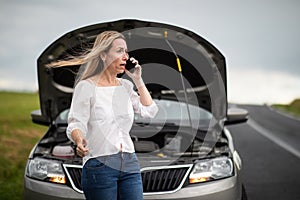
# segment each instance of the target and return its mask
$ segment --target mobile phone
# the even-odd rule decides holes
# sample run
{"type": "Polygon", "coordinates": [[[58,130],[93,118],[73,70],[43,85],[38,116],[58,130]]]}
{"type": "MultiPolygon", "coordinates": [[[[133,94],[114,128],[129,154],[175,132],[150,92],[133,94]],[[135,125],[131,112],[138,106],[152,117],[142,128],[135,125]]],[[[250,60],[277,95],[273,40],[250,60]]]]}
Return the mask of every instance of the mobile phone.
{"type": "Polygon", "coordinates": [[[125,68],[128,70],[130,70],[136,67],[134,66],[137,64],[132,63],[129,58],[126,62],[125,68]]]}

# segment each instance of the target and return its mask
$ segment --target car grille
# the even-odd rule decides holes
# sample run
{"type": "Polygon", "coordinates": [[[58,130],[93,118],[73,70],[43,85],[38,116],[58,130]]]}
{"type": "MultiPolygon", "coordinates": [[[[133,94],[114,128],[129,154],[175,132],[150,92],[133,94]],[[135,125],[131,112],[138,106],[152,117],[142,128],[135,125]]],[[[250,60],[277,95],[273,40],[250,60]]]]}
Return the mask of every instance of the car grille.
{"type": "Polygon", "coordinates": [[[143,168],[141,171],[143,183],[143,189],[144,193],[152,194],[153,193],[167,193],[174,192],[180,189],[184,183],[187,177],[192,165],[173,165],[175,166],[155,167],[143,168]]]}
{"type": "Polygon", "coordinates": [[[63,164],[63,166],[65,170],[69,181],[70,181],[72,188],[76,191],[80,193],[83,193],[82,189],[81,180],[82,170],[82,166],[80,165],[75,165],[63,164]]]}
{"type": "MultiPolygon", "coordinates": [[[[144,195],[150,194],[163,193],[171,193],[175,192],[181,188],[185,181],[191,169],[192,165],[172,165],[174,166],[150,167],[141,169],[141,173],[143,182],[143,189],[144,195]]],[[[80,193],[83,193],[81,183],[82,166],[76,165],[63,164],[64,168],[66,172],[68,178],[74,190],[80,193]]]]}

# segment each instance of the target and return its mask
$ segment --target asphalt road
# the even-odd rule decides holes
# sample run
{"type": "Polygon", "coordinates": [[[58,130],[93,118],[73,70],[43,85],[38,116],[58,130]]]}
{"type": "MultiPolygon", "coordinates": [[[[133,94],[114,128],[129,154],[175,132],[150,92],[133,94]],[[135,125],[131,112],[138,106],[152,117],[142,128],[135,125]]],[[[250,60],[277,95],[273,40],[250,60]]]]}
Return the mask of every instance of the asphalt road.
{"type": "Polygon", "coordinates": [[[300,200],[300,120],[294,119],[281,114],[276,111],[271,109],[267,106],[239,105],[237,106],[249,110],[250,117],[247,123],[236,125],[228,126],[232,134],[235,141],[235,148],[238,150],[243,162],[243,171],[242,175],[247,194],[249,200],[300,200]]]}

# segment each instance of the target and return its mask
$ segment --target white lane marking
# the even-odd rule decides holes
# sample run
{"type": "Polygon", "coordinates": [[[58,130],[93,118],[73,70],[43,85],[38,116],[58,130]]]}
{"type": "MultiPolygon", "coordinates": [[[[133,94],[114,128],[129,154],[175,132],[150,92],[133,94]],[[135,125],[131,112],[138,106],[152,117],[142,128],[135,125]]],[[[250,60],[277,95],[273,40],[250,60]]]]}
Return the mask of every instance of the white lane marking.
{"type": "Polygon", "coordinates": [[[273,135],[271,131],[268,130],[261,126],[252,119],[250,117],[247,122],[252,128],[259,132],[259,133],[275,143],[286,150],[294,155],[299,158],[300,158],[300,151],[296,149],[287,143],[283,141],[279,138],[273,135]]]}

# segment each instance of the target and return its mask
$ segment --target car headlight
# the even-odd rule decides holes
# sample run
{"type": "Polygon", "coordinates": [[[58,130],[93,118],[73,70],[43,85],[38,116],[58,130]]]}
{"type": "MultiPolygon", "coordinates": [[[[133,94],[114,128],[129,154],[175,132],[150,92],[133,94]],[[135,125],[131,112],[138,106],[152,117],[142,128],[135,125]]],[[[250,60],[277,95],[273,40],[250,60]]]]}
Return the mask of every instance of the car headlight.
{"type": "Polygon", "coordinates": [[[35,158],[31,160],[30,159],[27,166],[26,175],[29,177],[45,181],[64,184],[66,183],[66,178],[62,168],[62,166],[60,162],[54,160],[50,160],[39,158],[35,158]]]}
{"type": "Polygon", "coordinates": [[[195,163],[189,177],[189,183],[197,183],[209,181],[223,178],[228,177],[233,175],[233,163],[231,159],[227,157],[219,157],[217,158],[201,160],[200,160],[195,163]]]}

